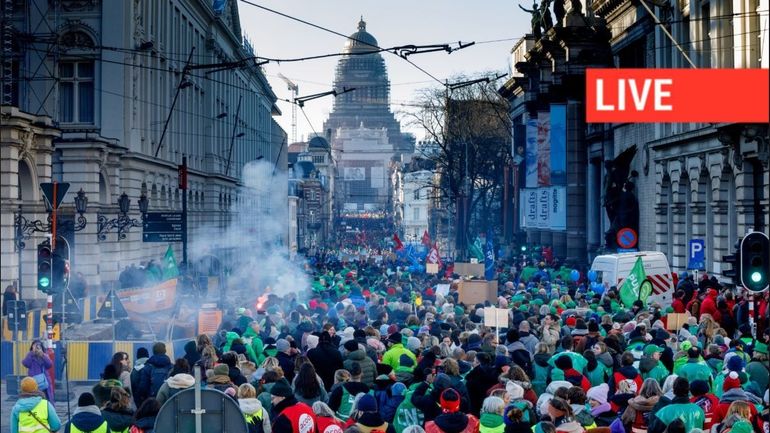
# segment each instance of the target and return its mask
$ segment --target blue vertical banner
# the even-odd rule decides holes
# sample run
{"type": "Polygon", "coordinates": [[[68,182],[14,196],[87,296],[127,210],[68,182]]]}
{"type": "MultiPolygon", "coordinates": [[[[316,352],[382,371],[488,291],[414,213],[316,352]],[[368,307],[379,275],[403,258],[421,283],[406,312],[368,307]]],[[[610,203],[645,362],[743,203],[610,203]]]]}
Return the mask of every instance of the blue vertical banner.
{"type": "Polygon", "coordinates": [[[487,231],[486,240],[486,245],[484,254],[485,256],[485,279],[489,281],[495,279],[495,258],[494,254],[493,233],[491,229],[487,231]]]}
{"type": "Polygon", "coordinates": [[[551,186],[551,157],[550,112],[538,112],[537,125],[538,168],[538,186],[551,186]]]}
{"type": "Polygon", "coordinates": [[[526,125],[525,174],[525,188],[536,188],[538,184],[538,122],[537,118],[532,118],[527,120],[526,125]]]}
{"type": "Polygon", "coordinates": [[[550,107],[550,158],[551,180],[551,185],[566,185],[566,104],[552,104],[550,107]]]}

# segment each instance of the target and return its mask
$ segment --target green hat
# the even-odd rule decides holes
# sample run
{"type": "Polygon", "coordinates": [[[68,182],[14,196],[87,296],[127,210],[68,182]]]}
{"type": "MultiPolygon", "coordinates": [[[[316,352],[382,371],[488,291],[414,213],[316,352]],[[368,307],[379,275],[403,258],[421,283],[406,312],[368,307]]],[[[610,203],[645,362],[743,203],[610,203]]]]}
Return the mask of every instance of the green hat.
{"type": "Polygon", "coordinates": [[[456,316],[462,316],[464,313],[465,312],[462,306],[456,305],[454,308],[454,312],[456,316]]]}
{"type": "Polygon", "coordinates": [[[572,309],[576,307],[576,303],[574,301],[570,301],[566,303],[566,308],[568,308],[572,309]]]}
{"type": "Polygon", "coordinates": [[[550,313],[553,314],[557,314],[557,308],[553,306],[551,307],[550,308],[550,313]]]}
{"type": "Polygon", "coordinates": [[[686,340],[681,342],[679,348],[683,351],[688,351],[691,347],[692,349],[692,343],[689,341],[686,340]]]}
{"type": "Polygon", "coordinates": [[[754,349],[753,349],[755,353],[762,353],[766,355],[768,354],[768,345],[759,341],[756,341],[755,344],[754,349]]]}
{"type": "Polygon", "coordinates": [[[533,304],[539,307],[540,306],[542,306],[544,302],[543,301],[542,299],[536,299],[532,301],[533,304]]]}
{"type": "Polygon", "coordinates": [[[673,313],[674,311],[673,307],[669,306],[667,308],[666,306],[665,313],[668,314],[673,313]]]}
{"type": "Polygon", "coordinates": [[[655,353],[661,353],[665,350],[664,349],[656,345],[652,344],[645,346],[643,353],[647,356],[651,356],[655,353]]]}
{"type": "Polygon", "coordinates": [[[518,310],[522,312],[526,312],[530,310],[529,309],[526,305],[522,305],[518,307],[518,310]]]}

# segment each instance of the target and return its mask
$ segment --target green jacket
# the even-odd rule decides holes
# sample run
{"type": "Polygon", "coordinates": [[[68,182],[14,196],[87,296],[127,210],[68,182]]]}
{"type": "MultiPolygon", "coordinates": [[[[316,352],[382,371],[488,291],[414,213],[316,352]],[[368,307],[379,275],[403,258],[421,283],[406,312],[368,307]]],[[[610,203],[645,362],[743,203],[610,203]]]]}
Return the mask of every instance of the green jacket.
{"type": "Polygon", "coordinates": [[[245,339],[251,339],[251,347],[256,357],[255,365],[260,366],[265,359],[264,349],[264,345],[261,339],[253,329],[250,327],[244,332],[243,337],[245,339]]]}
{"type": "Polygon", "coordinates": [[[651,370],[647,372],[642,372],[642,378],[645,380],[649,378],[655,379],[658,383],[662,385],[666,379],[670,374],[665,366],[662,362],[658,360],[656,366],[651,370]]]}
{"type": "Polygon", "coordinates": [[[686,432],[690,432],[694,429],[702,429],[705,421],[705,415],[702,409],[698,405],[691,403],[685,398],[675,398],[671,403],[661,408],[651,415],[648,424],[648,433],[662,433],[671,422],[676,419],[681,419],[684,423],[686,432]]]}
{"type": "Polygon", "coordinates": [[[382,363],[391,366],[395,372],[404,371],[412,372],[417,364],[416,356],[409,350],[405,348],[402,343],[396,343],[383,354],[382,363]],[[404,355],[408,356],[412,361],[412,366],[405,365],[401,365],[401,357],[404,355]]]}
{"type": "Polygon", "coordinates": [[[588,363],[588,361],[582,355],[575,352],[558,352],[552,355],[549,361],[550,366],[555,368],[555,360],[561,356],[566,355],[570,357],[572,361],[573,368],[582,374],[584,374],[585,369],[588,363]]]}
{"type": "MultiPolygon", "coordinates": [[[[222,352],[225,353],[231,350],[232,343],[237,339],[241,338],[237,333],[233,332],[227,332],[226,337],[226,343],[223,347],[222,352]]],[[[261,363],[256,362],[257,357],[251,345],[245,344],[244,345],[246,349],[246,354],[250,361],[254,362],[258,367],[261,363]]]]}
{"type": "Polygon", "coordinates": [[[679,376],[685,378],[691,383],[696,380],[703,380],[710,384],[712,380],[711,372],[711,368],[704,362],[694,360],[690,360],[684,365],[683,365],[679,371],[679,376]]]}
{"type": "Polygon", "coordinates": [[[488,413],[484,413],[480,415],[479,424],[479,433],[503,433],[505,429],[505,425],[502,416],[497,414],[488,413]]]}
{"type": "Polygon", "coordinates": [[[608,378],[612,376],[612,368],[608,367],[602,363],[600,361],[597,366],[594,370],[585,372],[585,375],[591,384],[592,387],[597,386],[603,383],[607,383],[608,378]]]}

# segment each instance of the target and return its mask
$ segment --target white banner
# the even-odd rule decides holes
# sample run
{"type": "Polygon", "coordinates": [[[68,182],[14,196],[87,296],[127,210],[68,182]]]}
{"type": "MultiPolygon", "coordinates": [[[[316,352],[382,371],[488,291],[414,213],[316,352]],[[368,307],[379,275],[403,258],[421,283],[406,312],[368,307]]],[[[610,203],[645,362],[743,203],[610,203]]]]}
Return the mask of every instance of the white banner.
{"type": "Polygon", "coordinates": [[[522,189],[521,195],[522,197],[522,202],[523,226],[527,228],[537,228],[538,214],[538,190],[535,188],[529,188],[527,189],[522,189]]]}
{"type": "Polygon", "coordinates": [[[567,211],[566,210],[566,187],[560,186],[548,188],[550,191],[550,221],[551,229],[557,231],[562,231],[566,230],[567,211]]]}
{"type": "Polygon", "coordinates": [[[550,229],[550,202],[551,198],[549,188],[537,188],[537,218],[536,227],[543,229],[550,229]]]}

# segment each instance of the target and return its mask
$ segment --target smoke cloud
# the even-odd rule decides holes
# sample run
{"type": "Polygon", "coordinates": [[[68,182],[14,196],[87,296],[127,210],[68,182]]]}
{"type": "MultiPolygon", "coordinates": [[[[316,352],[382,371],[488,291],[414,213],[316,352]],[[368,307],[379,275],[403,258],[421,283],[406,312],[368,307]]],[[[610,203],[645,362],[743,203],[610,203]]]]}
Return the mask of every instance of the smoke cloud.
{"type": "Polygon", "coordinates": [[[229,272],[227,301],[231,304],[240,305],[264,293],[268,286],[273,294],[281,296],[294,292],[300,295],[309,290],[310,281],[303,268],[302,260],[290,259],[286,242],[289,222],[287,194],[288,190],[288,176],[286,172],[276,170],[271,162],[255,161],[244,165],[241,185],[238,192],[238,201],[234,200],[229,214],[231,219],[201,230],[190,243],[188,253],[193,263],[209,253],[218,257],[229,272]],[[246,299],[237,299],[245,295],[246,299]]]}

